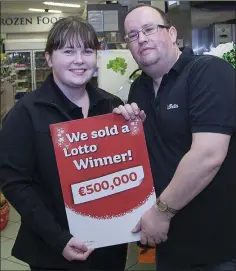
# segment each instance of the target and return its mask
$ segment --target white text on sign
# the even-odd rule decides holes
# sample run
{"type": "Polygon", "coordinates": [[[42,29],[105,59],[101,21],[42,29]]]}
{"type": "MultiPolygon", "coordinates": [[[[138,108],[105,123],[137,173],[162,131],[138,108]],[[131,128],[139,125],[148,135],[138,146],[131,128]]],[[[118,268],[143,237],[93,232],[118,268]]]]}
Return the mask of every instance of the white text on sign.
{"type": "Polygon", "coordinates": [[[135,166],[137,167],[130,168],[101,177],[83,182],[71,185],[74,203],[74,204],[78,204],[87,202],[91,201],[125,191],[134,188],[138,186],[142,183],[144,176],[143,166],[135,166]]]}

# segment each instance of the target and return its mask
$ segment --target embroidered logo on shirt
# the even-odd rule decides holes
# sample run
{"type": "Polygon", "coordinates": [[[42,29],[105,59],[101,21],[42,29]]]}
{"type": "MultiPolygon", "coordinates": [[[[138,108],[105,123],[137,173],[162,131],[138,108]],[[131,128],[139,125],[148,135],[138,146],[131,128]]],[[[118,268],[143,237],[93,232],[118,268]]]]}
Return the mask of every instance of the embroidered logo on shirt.
{"type": "Polygon", "coordinates": [[[167,106],[167,110],[174,109],[178,108],[179,106],[176,104],[170,104],[168,105],[167,106]]]}

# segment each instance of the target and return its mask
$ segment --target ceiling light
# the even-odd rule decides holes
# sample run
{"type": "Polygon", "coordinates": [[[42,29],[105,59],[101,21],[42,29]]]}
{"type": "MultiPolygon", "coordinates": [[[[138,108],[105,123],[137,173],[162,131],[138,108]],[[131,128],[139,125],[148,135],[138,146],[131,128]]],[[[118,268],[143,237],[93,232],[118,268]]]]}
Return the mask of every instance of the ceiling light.
{"type": "Polygon", "coordinates": [[[80,8],[80,5],[76,4],[62,3],[48,2],[43,2],[43,4],[53,6],[67,7],[76,8],[80,8]]]}
{"type": "Polygon", "coordinates": [[[35,12],[42,12],[57,13],[62,13],[62,11],[58,10],[54,10],[40,9],[30,8],[27,10],[35,12]]]}
{"type": "Polygon", "coordinates": [[[45,10],[44,9],[40,9],[30,8],[27,10],[35,12],[45,12],[45,10]]]}
{"type": "Polygon", "coordinates": [[[58,10],[48,10],[49,13],[62,13],[62,11],[58,10]]]}

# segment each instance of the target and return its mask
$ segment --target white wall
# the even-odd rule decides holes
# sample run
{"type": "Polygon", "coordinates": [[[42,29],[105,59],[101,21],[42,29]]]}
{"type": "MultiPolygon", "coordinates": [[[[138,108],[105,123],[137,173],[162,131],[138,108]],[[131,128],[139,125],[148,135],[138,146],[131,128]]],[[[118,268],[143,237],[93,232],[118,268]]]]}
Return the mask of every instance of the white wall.
{"type": "Polygon", "coordinates": [[[47,31],[46,33],[39,32],[41,33],[13,33],[15,34],[10,33],[6,34],[6,39],[8,40],[25,39],[27,40],[32,39],[47,39],[47,33],[48,35],[47,31]]]}
{"type": "Polygon", "coordinates": [[[13,51],[22,50],[44,50],[46,45],[46,39],[14,39],[10,40],[6,39],[5,42],[5,50],[9,51],[9,50],[13,51]]]}
{"type": "Polygon", "coordinates": [[[45,48],[47,36],[49,31],[53,25],[59,18],[64,17],[71,15],[72,14],[52,14],[38,13],[34,14],[1,14],[1,36],[5,36],[5,50],[29,50],[33,49],[38,50],[44,50],[45,48]]]}

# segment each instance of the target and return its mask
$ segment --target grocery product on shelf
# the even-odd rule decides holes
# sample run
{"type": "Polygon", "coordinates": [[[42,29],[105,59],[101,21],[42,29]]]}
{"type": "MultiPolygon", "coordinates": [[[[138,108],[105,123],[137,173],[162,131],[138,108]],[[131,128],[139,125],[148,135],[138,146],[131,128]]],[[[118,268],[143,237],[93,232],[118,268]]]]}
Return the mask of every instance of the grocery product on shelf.
{"type": "Polygon", "coordinates": [[[1,80],[0,97],[0,122],[1,124],[2,120],[6,114],[14,104],[15,83],[16,77],[15,65],[9,62],[8,55],[4,53],[1,53],[0,58],[1,56],[1,65],[0,76],[1,80]]]}
{"type": "Polygon", "coordinates": [[[34,56],[35,62],[35,88],[39,88],[46,79],[49,74],[51,73],[51,69],[52,68],[48,67],[44,54],[44,52],[42,51],[35,51],[35,58],[34,56]]]}

